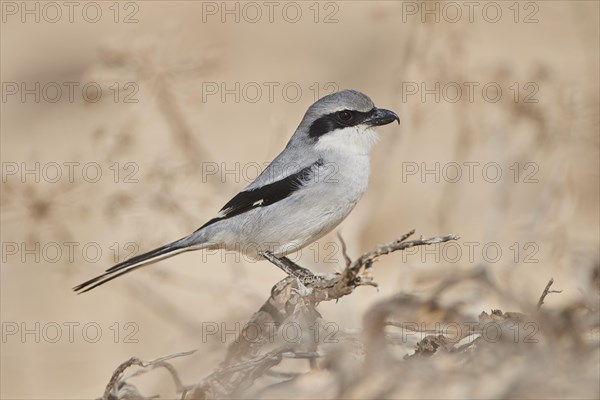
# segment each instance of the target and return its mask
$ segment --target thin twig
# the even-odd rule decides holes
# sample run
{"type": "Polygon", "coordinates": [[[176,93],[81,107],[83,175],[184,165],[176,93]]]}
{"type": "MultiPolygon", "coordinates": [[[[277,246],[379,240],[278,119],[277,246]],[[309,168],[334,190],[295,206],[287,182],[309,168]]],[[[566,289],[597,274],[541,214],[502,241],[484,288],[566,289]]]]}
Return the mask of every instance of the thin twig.
{"type": "MultiPolygon", "coordinates": [[[[170,359],[189,355],[193,354],[196,350],[191,350],[193,351],[181,352],[158,358],[150,361],[144,361],[136,357],[133,357],[118,366],[113,373],[110,380],[105,389],[103,396],[103,400],[109,400],[110,394],[113,389],[119,381],[120,377],[126,369],[134,365],[145,368],[150,367],[165,366],[165,361],[170,359]]],[[[179,390],[180,388],[181,381],[173,368],[167,368],[174,378],[175,382],[179,390]]]]}
{"type": "Polygon", "coordinates": [[[394,241],[380,246],[375,250],[361,255],[357,260],[353,262],[349,269],[356,273],[363,266],[372,263],[376,258],[396,251],[403,250],[416,246],[436,244],[459,239],[460,237],[454,234],[449,234],[444,236],[428,238],[429,239],[419,239],[410,241],[406,241],[407,238],[414,234],[415,230],[414,229],[394,241]]]}
{"type": "Polygon", "coordinates": [[[373,251],[365,253],[349,265],[342,273],[338,280],[329,288],[333,288],[327,292],[328,299],[336,299],[352,292],[353,288],[365,285],[378,286],[373,282],[369,273],[373,263],[378,257],[397,251],[404,250],[415,246],[435,244],[459,239],[458,235],[453,234],[425,239],[419,239],[410,241],[406,241],[410,236],[414,234],[415,230],[413,229],[399,238],[386,244],[380,245],[373,251]],[[364,266],[366,274],[358,275],[364,266]]]}
{"type": "Polygon", "coordinates": [[[540,297],[536,307],[537,310],[540,310],[542,305],[544,304],[544,301],[547,295],[551,293],[562,293],[562,291],[560,290],[550,290],[550,288],[554,282],[554,278],[551,278],[547,284],[541,296],[540,297]]]}
{"type": "Polygon", "coordinates": [[[341,245],[342,254],[345,260],[346,265],[346,269],[347,268],[351,265],[352,261],[347,252],[347,248],[346,243],[341,234],[342,233],[338,231],[336,234],[341,245]]]}

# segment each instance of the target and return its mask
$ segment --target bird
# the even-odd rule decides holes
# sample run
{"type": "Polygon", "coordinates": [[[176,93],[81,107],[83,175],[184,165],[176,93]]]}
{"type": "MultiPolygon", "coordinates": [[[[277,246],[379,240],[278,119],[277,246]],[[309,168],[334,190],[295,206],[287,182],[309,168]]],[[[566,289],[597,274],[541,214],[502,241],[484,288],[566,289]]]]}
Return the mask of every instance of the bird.
{"type": "Polygon", "coordinates": [[[102,274],[74,287],[74,292],[83,293],[132,271],[184,252],[206,249],[221,249],[229,251],[238,251],[253,260],[267,260],[288,272],[281,264],[296,265],[285,256],[309,245],[337,227],[350,213],[367,189],[369,179],[371,150],[379,137],[375,128],[401,120],[395,112],[376,107],[368,96],[356,90],[346,89],[322,97],[310,106],[286,146],[260,174],[256,179],[224,205],[215,216],[188,236],[119,263],[108,269],[102,274]]]}

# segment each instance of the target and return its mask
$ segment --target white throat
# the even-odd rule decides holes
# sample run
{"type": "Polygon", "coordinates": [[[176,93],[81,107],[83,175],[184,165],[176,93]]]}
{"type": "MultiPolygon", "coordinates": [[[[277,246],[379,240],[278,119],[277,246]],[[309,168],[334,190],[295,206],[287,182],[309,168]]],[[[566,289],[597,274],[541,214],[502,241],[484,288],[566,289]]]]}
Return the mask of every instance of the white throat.
{"type": "Polygon", "coordinates": [[[372,148],[378,139],[378,135],[373,127],[358,126],[335,130],[320,137],[315,147],[317,151],[332,151],[343,152],[348,154],[365,155],[369,155],[372,148]]]}

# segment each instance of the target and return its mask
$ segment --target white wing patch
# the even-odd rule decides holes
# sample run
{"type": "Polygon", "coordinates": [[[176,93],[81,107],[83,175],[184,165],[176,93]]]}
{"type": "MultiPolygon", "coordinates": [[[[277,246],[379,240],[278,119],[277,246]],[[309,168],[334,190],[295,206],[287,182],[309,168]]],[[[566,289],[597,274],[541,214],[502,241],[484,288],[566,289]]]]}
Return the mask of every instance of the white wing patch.
{"type": "Polygon", "coordinates": [[[228,209],[224,209],[220,211],[219,211],[215,217],[216,218],[222,218],[226,217],[228,213],[231,209],[232,208],[226,208],[228,209]]]}

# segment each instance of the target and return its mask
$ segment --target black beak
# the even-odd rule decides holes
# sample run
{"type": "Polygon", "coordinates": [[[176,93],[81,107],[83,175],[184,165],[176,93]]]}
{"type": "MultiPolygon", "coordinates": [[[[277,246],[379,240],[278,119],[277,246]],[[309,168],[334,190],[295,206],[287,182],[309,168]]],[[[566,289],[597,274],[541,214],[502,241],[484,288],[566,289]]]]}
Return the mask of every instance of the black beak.
{"type": "Polygon", "coordinates": [[[384,109],[376,108],[371,116],[364,122],[368,125],[375,126],[380,126],[389,124],[395,121],[399,124],[400,120],[397,114],[392,111],[384,109]]]}

